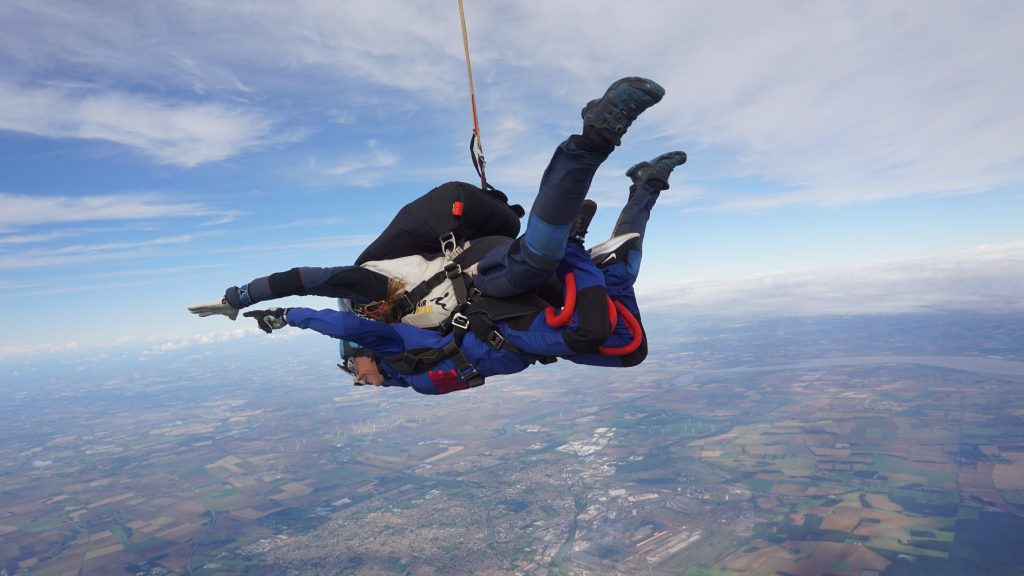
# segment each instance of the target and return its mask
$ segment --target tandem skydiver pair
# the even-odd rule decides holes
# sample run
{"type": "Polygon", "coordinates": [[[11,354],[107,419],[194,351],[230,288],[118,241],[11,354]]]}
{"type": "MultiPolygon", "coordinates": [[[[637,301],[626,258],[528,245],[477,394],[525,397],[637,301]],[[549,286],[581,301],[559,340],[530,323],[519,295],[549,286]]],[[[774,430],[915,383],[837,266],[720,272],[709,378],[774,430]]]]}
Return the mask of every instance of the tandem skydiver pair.
{"type": "Polygon", "coordinates": [[[383,234],[350,266],[327,268],[295,268],[227,289],[223,298],[188,308],[200,316],[220,314],[235,318],[239,310],[265,300],[292,295],[315,295],[344,298],[353,302],[353,311],[272,308],[244,313],[268,332],[292,325],[358,344],[351,366],[357,381],[382,386],[405,386],[425,394],[441,394],[481,385],[486,376],[519,372],[532,364],[562,358],[577,363],[604,366],[635,366],[646,357],[647,343],[633,289],[640,267],[643,239],[650,213],[672,170],[687,160],[684,152],[671,152],[629,168],[629,197],[608,240],[586,251],[582,244],[596,207],[586,196],[597,168],[610,155],[634,120],[663,97],[664,89],[652,80],[634,77],[613,82],[604,95],[583,107],[583,133],[571,136],[558,146],[543,176],[523,234],[517,237],[521,208],[508,205],[503,194],[461,183],[447,183],[402,209],[383,234]],[[436,229],[436,222],[447,222],[452,204],[459,210],[448,232],[436,229]],[[432,233],[408,234],[408,230],[422,231],[426,222],[432,233]],[[473,205],[488,207],[474,213],[473,205]]]}

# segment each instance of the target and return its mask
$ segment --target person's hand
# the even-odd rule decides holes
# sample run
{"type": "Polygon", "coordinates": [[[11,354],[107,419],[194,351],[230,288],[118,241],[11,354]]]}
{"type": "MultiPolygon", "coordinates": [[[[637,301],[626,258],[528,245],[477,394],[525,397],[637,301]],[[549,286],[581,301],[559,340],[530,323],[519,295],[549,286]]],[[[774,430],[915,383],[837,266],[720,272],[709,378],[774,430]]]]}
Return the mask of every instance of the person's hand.
{"type": "Polygon", "coordinates": [[[257,322],[260,328],[268,334],[273,332],[273,330],[282,328],[288,325],[285,317],[288,309],[282,308],[271,308],[273,309],[251,311],[243,314],[246,317],[254,318],[257,322]]]}
{"type": "Polygon", "coordinates": [[[203,303],[194,305],[188,307],[189,312],[197,315],[203,317],[214,315],[221,315],[225,316],[234,321],[237,317],[239,310],[231,306],[224,297],[203,303]]]}

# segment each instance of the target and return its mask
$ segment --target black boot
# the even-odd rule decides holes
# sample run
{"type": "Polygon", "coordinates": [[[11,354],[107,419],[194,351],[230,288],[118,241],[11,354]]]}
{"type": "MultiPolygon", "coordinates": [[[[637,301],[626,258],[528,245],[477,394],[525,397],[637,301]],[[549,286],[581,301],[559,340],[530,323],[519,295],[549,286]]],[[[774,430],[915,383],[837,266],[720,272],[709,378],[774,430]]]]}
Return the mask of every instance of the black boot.
{"type": "Polygon", "coordinates": [[[577,243],[582,245],[590,224],[596,212],[597,206],[593,200],[585,199],[581,207],[578,215],[570,231],[568,241],[577,243]]]}
{"type": "Polygon", "coordinates": [[[627,77],[614,82],[601,98],[590,101],[581,111],[584,122],[583,134],[585,139],[600,147],[607,147],[608,152],[621,143],[621,137],[636,118],[645,110],[661,100],[665,92],[661,86],[652,80],[636,77],[627,77]]]}
{"type": "Polygon", "coordinates": [[[687,159],[686,153],[681,151],[675,151],[660,155],[649,162],[645,161],[632,166],[625,174],[632,179],[634,184],[644,182],[657,191],[667,190],[669,188],[668,179],[674,168],[685,163],[687,159]]]}

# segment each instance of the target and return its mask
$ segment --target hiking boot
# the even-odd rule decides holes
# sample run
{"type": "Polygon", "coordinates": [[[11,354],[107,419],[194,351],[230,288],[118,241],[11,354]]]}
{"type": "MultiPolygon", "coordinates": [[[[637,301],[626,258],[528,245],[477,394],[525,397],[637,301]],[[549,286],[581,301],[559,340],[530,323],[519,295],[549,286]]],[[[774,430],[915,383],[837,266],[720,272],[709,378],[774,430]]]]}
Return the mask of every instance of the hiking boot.
{"type": "Polygon", "coordinates": [[[631,232],[625,234],[613,237],[599,244],[594,246],[588,250],[592,260],[600,269],[611,265],[617,262],[626,260],[626,255],[634,240],[640,237],[640,233],[631,232]]]}
{"type": "Polygon", "coordinates": [[[580,209],[578,216],[570,230],[569,241],[582,245],[590,224],[596,212],[597,206],[593,200],[585,199],[580,209]]]}
{"type": "Polygon", "coordinates": [[[626,175],[631,178],[634,184],[644,182],[658,191],[669,189],[668,178],[674,168],[685,163],[687,159],[686,153],[681,151],[674,151],[659,156],[649,162],[645,161],[637,164],[627,170],[626,175]]]}
{"type": "Polygon", "coordinates": [[[621,137],[634,120],[645,110],[661,100],[665,91],[660,85],[648,79],[636,77],[627,77],[614,82],[601,98],[589,102],[582,110],[584,125],[584,136],[591,136],[595,130],[600,135],[601,139],[614,146],[621,144],[621,137]]]}

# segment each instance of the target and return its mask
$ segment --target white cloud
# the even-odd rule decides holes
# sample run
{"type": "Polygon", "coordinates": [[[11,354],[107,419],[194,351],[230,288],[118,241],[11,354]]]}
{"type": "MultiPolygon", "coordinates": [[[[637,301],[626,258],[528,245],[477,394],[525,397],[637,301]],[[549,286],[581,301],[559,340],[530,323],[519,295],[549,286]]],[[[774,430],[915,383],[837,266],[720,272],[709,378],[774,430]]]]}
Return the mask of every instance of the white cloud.
{"type": "Polygon", "coordinates": [[[211,331],[178,338],[170,339],[147,348],[142,354],[146,355],[160,354],[200,346],[236,340],[251,336],[264,334],[261,330],[253,326],[224,331],[211,331]]]}
{"type": "Polygon", "coordinates": [[[974,249],[928,257],[880,262],[846,268],[766,275],[731,281],[712,281],[694,280],[678,283],[667,288],[640,292],[639,298],[642,310],[655,310],[684,315],[736,316],[774,316],[844,314],[910,313],[926,311],[959,311],[992,312],[1024,311],[1024,241],[996,246],[982,246],[974,249]]]}
{"type": "MultiPolygon", "coordinates": [[[[104,195],[73,197],[65,196],[34,196],[14,194],[0,192],[0,231],[41,224],[51,224],[73,222],[116,220],[135,220],[168,217],[201,216],[215,214],[213,210],[199,203],[174,202],[155,194],[113,195],[104,195]]],[[[44,235],[39,235],[34,241],[43,241],[44,235]]],[[[63,232],[47,233],[52,236],[64,234],[63,232]]]]}
{"type": "MultiPolygon", "coordinates": [[[[78,235],[74,232],[52,232],[41,234],[26,234],[8,235],[0,236],[0,244],[17,245],[43,243],[58,239],[78,235]]],[[[5,201],[7,198],[0,192],[0,202],[5,201]]],[[[2,223],[0,223],[0,234],[3,233],[2,223]]]]}
{"type": "MultiPolygon", "coordinates": [[[[1024,75],[1013,73],[1024,48],[1024,5],[1012,3],[989,4],[980,10],[975,3],[911,1],[898,4],[833,2],[802,3],[762,2],[742,5],[708,2],[644,2],[623,11],[619,2],[597,0],[492,7],[474,12],[487,40],[480,66],[500,67],[493,84],[484,86],[484,103],[498,95],[524,94],[524,83],[534,99],[545,94],[535,87],[546,80],[556,96],[537,110],[548,115],[562,102],[584,102],[618,74],[638,74],[655,78],[667,88],[667,97],[640,120],[643,128],[626,137],[623,149],[654,143],[689,150],[691,159],[687,172],[706,181],[744,178],[764,184],[756,195],[724,188],[700,201],[704,205],[737,210],[768,209],[793,204],[836,205],[916,195],[978,193],[1024,180],[1024,112],[1015,100],[1024,90],[1024,75]],[[525,83],[521,68],[531,69],[525,83]]],[[[512,109],[535,126],[551,122],[520,105],[512,109]]]]}
{"type": "Polygon", "coordinates": [[[127,93],[111,92],[94,93],[52,88],[26,88],[0,83],[0,129],[22,132],[50,138],[71,138],[104,140],[135,148],[163,163],[189,167],[230,157],[243,151],[266,145],[272,138],[270,134],[273,123],[256,111],[219,104],[164,101],[127,93]]]}
{"type": "MultiPolygon", "coordinates": [[[[705,181],[742,177],[766,183],[770,191],[756,196],[725,190],[698,202],[729,209],[763,209],[795,204],[833,205],[923,194],[974,193],[1024,180],[1024,113],[1015,101],[1024,88],[1016,56],[1024,51],[1024,4],[910,1],[897,4],[826,1],[799,4],[648,1],[625,8],[615,0],[565,0],[561,2],[482,4],[466,7],[481,117],[496,181],[535,183],[540,176],[535,161],[522,173],[501,164],[551,148],[551,134],[577,129],[579,107],[619,75],[636,74],[652,77],[667,87],[667,98],[644,116],[642,129],[628,136],[626,147],[661,145],[688,149],[693,175],[705,181]]],[[[228,157],[277,137],[279,127],[248,107],[254,103],[286,113],[314,103],[286,125],[373,122],[432,104],[462,110],[467,102],[461,40],[456,7],[381,0],[368,9],[326,0],[230,3],[197,0],[169,3],[131,3],[114,12],[67,0],[9,2],[6,34],[0,45],[7,75],[19,82],[11,100],[31,113],[3,116],[17,129],[50,136],[104,138],[139,148],[163,161],[187,166],[228,157]],[[186,90],[193,102],[170,102],[186,90]],[[195,97],[234,104],[195,104],[195,97]]],[[[336,174],[352,174],[374,162],[360,159],[332,166],[336,174]]]]}
{"type": "MultiPolygon", "coordinates": [[[[174,337],[154,337],[122,336],[111,342],[92,342],[87,345],[83,345],[77,342],[55,343],[47,343],[31,345],[8,345],[0,346],[0,358],[18,358],[64,354],[94,350],[110,351],[111,347],[130,347],[142,345],[146,346],[141,352],[143,357],[159,355],[192,348],[203,347],[255,337],[264,340],[290,341],[302,336],[302,330],[290,330],[278,332],[268,335],[254,326],[245,325],[231,330],[210,331],[174,337]]],[[[90,359],[96,359],[96,355],[91,355],[90,359]]]]}
{"type": "Polygon", "coordinates": [[[22,358],[28,356],[65,354],[66,353],[78,351],[83,347],[77,342],[72,341],[63,343],[48,343],[33,345],[0,345],[0,358],[22,358]]]}
{"type": "Polygon", "coordinates": [[[83,77],[116,82],[127,76],[142,77],[147,84],[163,88],[186,89],[198,94],[234,92],[239,98],[254,98],[269,89],[289,90],[297,94],[319,88],[345,86],[340,80],[358,79],[353,96],[359,96],[358,83],[370,83],[426,93],[431,97],[451,93],[459,70],[436,56],[443,51],[457,56],[461,51],[456,11],[397,0],[378,0],[372,7],[328,0],[302,0],[285,4],[268,0],[256,0],[242,4],[196,0],[151,4],[127,3],[114,10],[67,0],[42,0],[9,2],[7,20],[18,25],[6,27],[7,39],[0,45],[14,68],[32,70],[41,62],[81,68],[83,77]],[[317,73],[318,85],[296,81],[310,71],[317,73]],[[271,67],[277,74],[259,74],[271,67]]]}
{"type": "Polygon", "coordinates": [[[381,149],[379,142],[375,140],[368,141],[367,149],[364,153],[356,157],[348,159],[325,169],[327,173],[335,176],[348,175],[350,184],[363,185],[370,185],[380,180],[385,171],[375,171],[374,169],[392,166],[398,162],[398,156],[386,150],[381,149]]]}
{"type": "Polygon", "coordinates": [[[192,235],[181,235],[170,237],[162,237],[143,241],[73,245],[53,248],[35,248],[8,254],[0,251],[0,269],[19,269],[63,265],[72,263],[79,264],[117,258],[133,257],[148,248],[187,244],[196,238],[192,235]]]}

